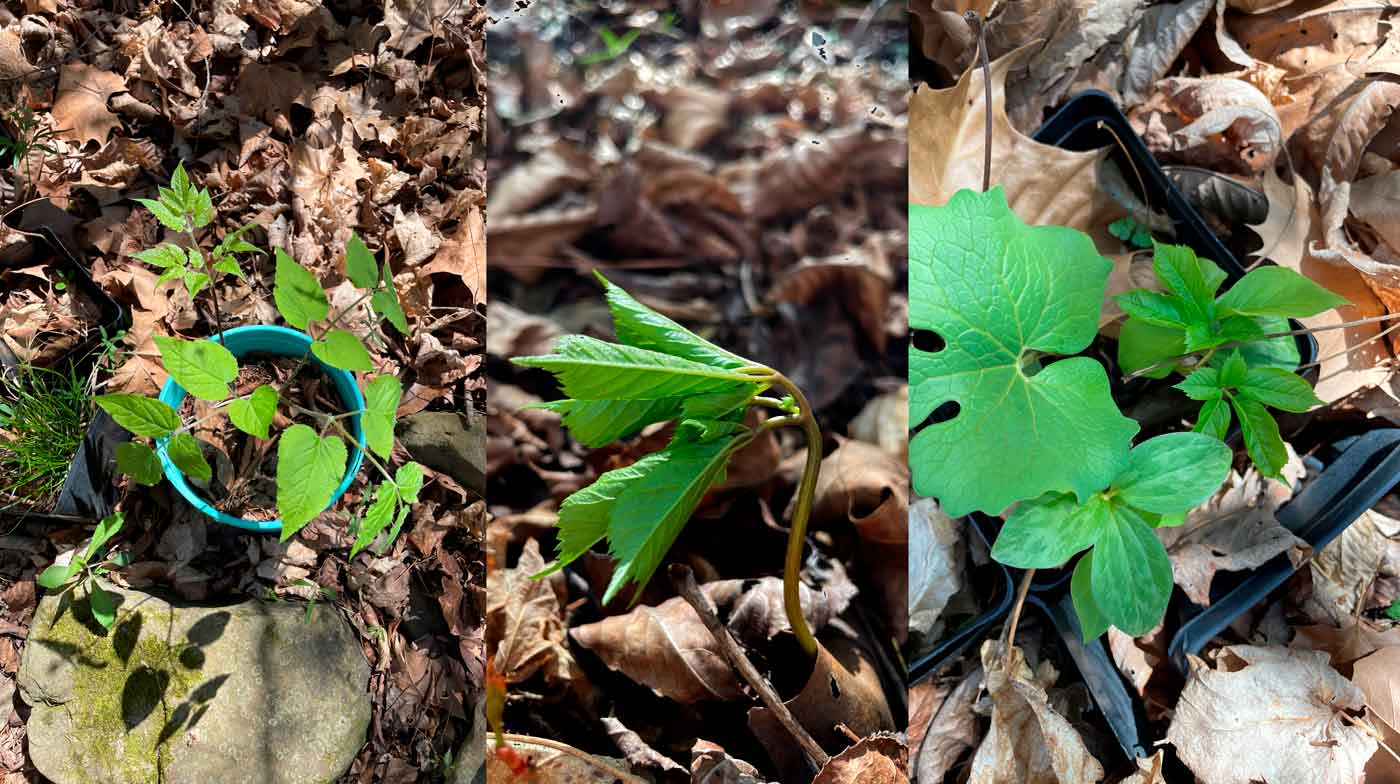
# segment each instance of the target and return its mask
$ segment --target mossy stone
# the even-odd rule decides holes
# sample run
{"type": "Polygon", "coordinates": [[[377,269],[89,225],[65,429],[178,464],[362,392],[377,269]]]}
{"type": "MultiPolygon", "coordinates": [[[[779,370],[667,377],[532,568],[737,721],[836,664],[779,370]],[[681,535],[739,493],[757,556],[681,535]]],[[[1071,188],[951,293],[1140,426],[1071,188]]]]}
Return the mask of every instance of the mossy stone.
{"type": "Polygon", "coordinates": [[[334,780],[347,769],[364,742],[370,718],[368,665],[350,628],[332,607],[321,605],[308,616],[304,606],[250,601],[219,607],[178,605],[144,592],[107,586],[120,599],[116,625],[109,633],[93,620],[85,594],[48,595],[39,603],[17,679],[21,695],[33,707],[27,729],[31,757],[38,770],[58,784],[255,781],[273,784],[309,784],[334,780]]]}

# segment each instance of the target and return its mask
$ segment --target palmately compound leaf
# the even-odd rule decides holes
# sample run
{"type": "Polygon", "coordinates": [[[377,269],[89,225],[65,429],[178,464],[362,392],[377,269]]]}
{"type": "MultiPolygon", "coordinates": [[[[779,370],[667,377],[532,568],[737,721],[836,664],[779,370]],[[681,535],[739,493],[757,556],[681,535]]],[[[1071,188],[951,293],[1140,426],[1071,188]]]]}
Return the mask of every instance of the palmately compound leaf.
{"type": "MultiPolygon", "coordinates": [[[[610,553],[618,561],[603,599],[604,604],[609,602],[629,583],[645,586],[709,488],[723,479],[733,439],[694,440],[686,427],[692,422],[686,421],[666,448],[651,457],[657,458],[644,476],[628,485],[619,495],[610,515],[608,535],[610,553]]],[[[639,589],[634,595],[634,601],[642,594],[639,589]]]]}
{"type": "Polygon", "coordinates": [[[277,460],[277,506],[282,519],[281,541],[285,541],[325,509],[345,474],[348,451],[344,442],[335,435],[319,436],[313,428],[303,424],[294,424],[282,433],[279,441],[277,460]]]}
{"type": "Polygon", "coordinates": [[[1148,521],[1125,504],[1117,509],[1094,546],[1091,579],[1094,602],[1104,618],[1130,636],[1139,636],[1147,633],[1160,622],[1169,601],[1173,583],[1171,564],[1167,552],[1148,521]]]}
{"type": "Polygon", "coordinates": [[[156,399],[125,393],[114,393],[94,397],[94,401],[122,427],[138,436],[163,437],[179,427],[180,421],[176,412],[168,405],[156,399]]]}
{"type": "Polygon", "coordinates": [[[185,475],[201,481],[209,481],[212,477],[212,469],[203,455],[199,442],[191,435],[187,433],[180,433],[171,437],[165,444],[165,450],[171,460],[185,475]]]}
{"type": "Polygon", "coordinates": [[[365,392],[366,406],[361,418],[361,424],[365,434],[367,446],[381,457],[387,459],[393,451],[396,414],[402,392],[401,385],[393,375],[382,375],[374,378],[367,386],[365,392]]]}
{"type": "Polygon", "coordinates": [[[368,351],[358,337],[346,330],[331,330],[320,340],[312,343],[311,348],[312,354],[326,364],[339,369],[351,371],[369,372],[375,370],[368,351]]]}
{"type": "Polygon", "coordinates": [[[229,408],[229,420],[241,431],[265,440],[270,437],[270,427],[275,416],[279,398],[276,388],[270,385],[263,385],[258,387],[246,398],[237,399],[231,402],[229,408]]]}
{"type": "Polygon", "coordinates": [[[1038,352],[1071,356],[1087,347],[1097,331],[1099,313],[1111,264],[1097,253],[1089,237],[1063,227],[1027,226],[1008,207],[1001,187],[983,194],[960,190],[945,207],[910,206],[910,326],[917,331],[933,331],[946,345],[939,351],[910,348],[910,423],[916,427],[942,405],[955,402],[960,410],[950,419],[925,425],[909,442],[916,492],[938,498],[947,514],[958,516],[976,509],[996,515],[1015,501],[1051,492],[1074,492],[1081,500],[1105,486],[1123,467],[1137,424],[1117,411],[1103,367],[1091,358],[1069,357],[1032,372],[1038,352]]]}
{"type": "Polygon", "coordinates": [[[642,304],[624,290],[608,281],[599,271],[594,273],[604,286],[606,299],[614,320],[614,329],[617,340],[623,344],[690,360],[707,366],[738,370],[755,364],[702,338],[673,320],[642,304]]]}
{"type": "Polygon", "coordinates": [[[287,322],[299,329],[305,330],[310,322],[325,320],[329,313],[329,304],[324,291],[315,275],[294,260],[279,247],[275,252],[274,301],[278,310],[287,322]]]}
{"type": "Polygon", "coordinates": [[[239,374],[237,360],[230,351],[221,344],[210,340],[181,340],[157,335],[154,340],[161,354],[166,370],[188,393],[202,400],[220,402],[229,396],[228,384],[239,374]]]}
{"type": "Polygon", "coordinates": [[[345,247],[345,267],[347,276],[356,287],[363,289],[373,289],[378,281],[379,277],[379,269],[374,256],[357,234],[353,234],[345,247]]]}
{"type": "Polygon", "coordinates": [[[530,578],[538,579],[558,571],[581,556],[607,535],[609,521],[618,497],[631,483],[644,477],[654,468],[668,459],[658,452],[643,457],[633,464],[604,473],[590,485],[568,496],[560,506],[556,526],[558,533],[554,563],[530,578]]]}
{"type": "Polygon", "coordinates": [[[186,228],[183,215],[177,213],[166,205],[156,200],[144,198],[137,198],[136,201],[146,207],[166,229],[175,232],[184,232],[186,228]]]}
{"type": "Polygon", "coordinates": [[[732,391],[738,385],[756,383],[755,376],[633,346],[613,344],[582,335],[566,335],[555,342],[555,353],[549,355],[520,357],[513,360],[516,364],[548,370],[557,376],[565,393],[572,398],[587,400],[624,399],[631,400],[648,400],[732,391]]]}
{"type": "Polygon", "coordinates": [[[154,450],[146,444],[134,441],[118,444],[116,451],[116,459],[118,470],[122,473],[129,476],[140,485],[150,486],[158,484],[164,478],[160,461],[154,450]]]}

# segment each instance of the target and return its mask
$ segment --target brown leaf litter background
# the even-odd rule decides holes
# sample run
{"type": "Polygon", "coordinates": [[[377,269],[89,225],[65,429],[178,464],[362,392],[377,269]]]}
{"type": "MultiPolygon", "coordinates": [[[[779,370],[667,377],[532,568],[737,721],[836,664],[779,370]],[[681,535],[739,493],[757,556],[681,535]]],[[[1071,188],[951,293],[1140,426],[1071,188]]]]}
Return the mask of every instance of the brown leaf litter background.
{"type": "MultiPolygon", "coordinates": [[[[388,259],[413,332],[371,347],[377,371],[396,374],[406,390],[400,416],[431,410],[484,414],[485,268],[485,13],[482,2],[324,2],[317,0],[231,0],[181,5],[28,0],[0,8],[0,106],[7,112],[29,109],[40,126],[55,131],[51,152],[35,151],[7,171],[1,201],[10,210],[19,192],[44,200],[23,209],[21,228],[51,228],[134,317],[108,391],[154,392],[162,382],[152,338],[157,335],[207,336],[213,321],[177,284],[156,285],[156,272],[127,256],[162,240],[163,230],[132,198],[153,196],[181,160],[196,183],[211,190],[219,218],[207,234],[214,239],[249,221],[261,227],[246,237],[262,248],[285,247],[327,286],[334,307],[347,308],[355,296],[341,269],[344,242],[356,231],[379,257],[388,259]]],[[[356,629],[372,668],[373,719],[369,739],[343,782],[437,781],[467,735],[482,676],[484,584],[482,487],[470,477],[430,471],[423,498],[393,548],[380,557],[369,551],[348,562],[347,522],[367,489],[363,471],[343,501],[285,544],[208,522],[160,487],[126,500],[127,528],[119,540],[135,561],[116,578],[134,587],[163,587],[186,599],[245,594],[311,599],[327,588],[356,629]]],[[[24,712],[11,712],[13,678],[36,599],[35,574],[86,536],[82,527],[49,530],[8,524],[0,541],[0,684],[9,721],[0,731],[0,770],[6,783],[39,781],[23,754],[24,712]]],[[[10,349],[26,349],[26,336],[72,315],[62,296],[7,280],[0,301],[0,326],[10,349]]],[[[273,323],[271,258],[263,255],[249,265],[250,280],[221,283],[226,320],[239,324],[273,323]]],[[[0,253],[23,252],[26,235],[0,228],[0,253]]],[[[409,459],[400,448],[391,463],[409,459]]]]}
{"type": "MultiPolygon", "coordinates": [[[[608,338],[609,315],[591,271],[597,268],[648,304],[718,344],[784,371],[810,396],[825,434],[825,453],[805,572],[804,611],[841,668],[852,667],[869,703],[903,718],[902,676],[893,655],[907,622],[906,311],[903,9],[896,4],[631,2],[617,8],[537,3],[507,13],[491,28],[490,283],[489,404],[489,652],[509,686],[504,728],[510,732],[550,739],[657,781],[754,782],[812,780],[791,764],[793,741],[771,719],[725,663],[708,631],[660,570],[628,612],[626,596],[606,608],[598,604],[612,567],[605,553],[592,553],[544,582],[524,579],[551,558],[558,505],[569,493],[663,445],[670,432],[657,426],[615,445],[590,450],[571,440],[555,414],[521,407],[559,394],[547,375],[512,367],[510,356],[545,352],[556,336],[580,332],[608,338]],[[642,31],[626,54],[596,62],[604,28],[616,36],[642,31]]],[[[768,435],[733,458],[726,483],[710,492],[667,558],[691,567],[728,628],[786,698],[802,686],[810,666],[793,644],[780,599],[786,512],[805,457],[800,438],[768,435]]],[[[854,744],[819,707],[806,714],[814,735],[834,745],[821,782],[905,781],[903,737],[873,734],[854,744]]]]}

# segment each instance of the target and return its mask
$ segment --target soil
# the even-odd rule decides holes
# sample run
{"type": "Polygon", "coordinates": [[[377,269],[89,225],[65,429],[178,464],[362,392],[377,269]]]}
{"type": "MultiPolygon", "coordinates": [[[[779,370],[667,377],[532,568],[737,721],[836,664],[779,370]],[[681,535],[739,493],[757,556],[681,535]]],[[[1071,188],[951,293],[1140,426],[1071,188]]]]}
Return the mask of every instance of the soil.
{"type": "Polygon", "coordinates": [[[236,428],[228,417],[210,403],[187,396],[178,411],[183,422],[207,420],[191,431],[204,447],[205,456],[215,471],[209,483],[190,481],[218,511],[249,520],[264,521],[277,518],[276,497],[276,455],[279,434],[294,423],[319,427],[316,417],[290,411],[288,401],[302,408],[333,414],[342,412],[344,408],[328,379],[313,363],[302,364],[299,359],[252,354],[241,358],[239,372],[232,386],[232,397],[249,394],[259,386],[270,384],[280,389],[294,372],[298,381],[290,385],[282,396],[269,441],[255,438],[236,428]]]}

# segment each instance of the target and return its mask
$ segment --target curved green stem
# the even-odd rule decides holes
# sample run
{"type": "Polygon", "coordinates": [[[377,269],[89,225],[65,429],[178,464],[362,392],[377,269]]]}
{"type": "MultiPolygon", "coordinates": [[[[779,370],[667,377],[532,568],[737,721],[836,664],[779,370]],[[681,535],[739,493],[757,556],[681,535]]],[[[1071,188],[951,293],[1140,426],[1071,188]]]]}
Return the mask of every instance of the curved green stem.
{"type": "Polygon", "coordinates": [[[797,490],[793,515],[790,522],[789,535],[784,566],[784,606],[789,623],[800,646],[810,656],[816,657],[818,644],[805,619],[802,609],[800,593],[800,575],[806,530],[814,502],[815,491],[822,458],[822,436],[810,404],[799,388],[782,374],[775,371],[772,376],[772,383],[786,390],[796,401],[799,413],[791,417],[784,417],[771,421],[802,426],[807,442],[807,456],[803,474],[797,490]]]}

